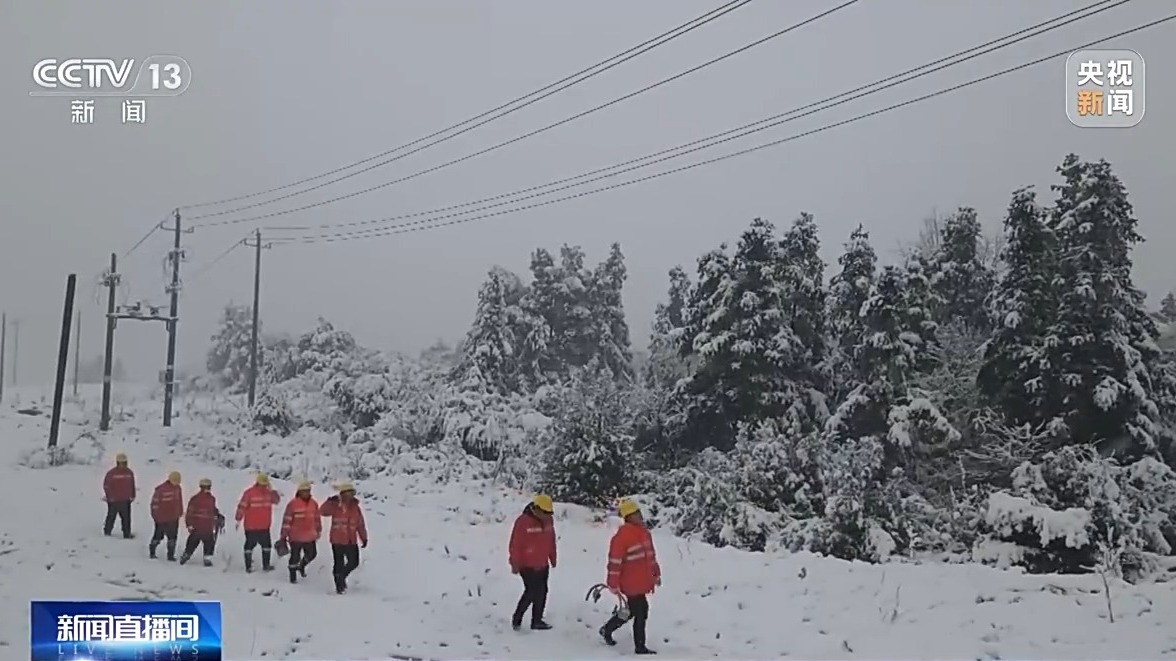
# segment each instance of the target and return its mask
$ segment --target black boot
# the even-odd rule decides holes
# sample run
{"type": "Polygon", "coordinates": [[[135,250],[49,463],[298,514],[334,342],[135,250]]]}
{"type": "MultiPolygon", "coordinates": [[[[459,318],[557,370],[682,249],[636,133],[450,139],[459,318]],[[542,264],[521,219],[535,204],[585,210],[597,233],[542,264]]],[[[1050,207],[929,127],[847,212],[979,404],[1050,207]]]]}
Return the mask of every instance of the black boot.
{"type": "Polygon", "coordinates": [[[306,564],[301,562],[298,568],[298,571],[302,578],[307,578],[306,569],[306,564]]]}
{"type": "Polygon", "coordinates": [[[297,568],[291,567],[289,570],[289,583],[293,584],[297,583],[299,572],[297,568]]]}
{"type": "Polygon", "coordinates": [[[531,622],[531,630],[548,630],[553,629],[551,625],[541,620],[531,622]]]}
{"type": "Polygon", "coordinates": [[[244,555],[244,565],[246,573],[251,573],[253,570],[253,558],[252,553],[247,551],[244,555]]]}
{"type": "Polygon", "coordinates": [[[271,563],[271,551],[268,549],[262,549],[262,567],[263,571],[272,571],[275,569],[271,563]]]}
{"type": "Polygon", "coordinates": [[[166,555],[168,561],[176,561],[176,544],[169,541],[167,545],[167,557],[166,555]]]}
{"type": "Polygon", "coordinates": [[[656,655],[657,652],[647,647],[640,647],[635,650],[635,654],[640,655],[656,655]]]}
{"type": "Polygon", "coordinates": [[[156,559],[157,557],[156,551],[157,547],[157,544],[149,544],[148,551],[149,549],[149,559],[156,559]]]}
{"type": "Polygon", "coordinates": [[[203,558],[203,565],[206,567],[210,567],[214,566],[212,561],[211,556],[205,555],[203,558]]]}
{"type": "MultiPolygon", "coordinates": [[[[185,553],[181,555],[179,561],[179,565],[183,565],[187,563],[191,556],[185,553]]],[[[168,560],[172,559],[170,556],[168,560]]]]}
{"type": "Polygon", "coordinates": [[[605,643],[610,646],[614,646],[617,644],[612,634],[626,622],[614,616],[598,631],[605,643]]]}
{"type": "Polygon", "coordinates": [[[344,594],[347,589],[346,579],[342,575],[336,574],[334,577],[336,592],[338,594],[344,594]]]}

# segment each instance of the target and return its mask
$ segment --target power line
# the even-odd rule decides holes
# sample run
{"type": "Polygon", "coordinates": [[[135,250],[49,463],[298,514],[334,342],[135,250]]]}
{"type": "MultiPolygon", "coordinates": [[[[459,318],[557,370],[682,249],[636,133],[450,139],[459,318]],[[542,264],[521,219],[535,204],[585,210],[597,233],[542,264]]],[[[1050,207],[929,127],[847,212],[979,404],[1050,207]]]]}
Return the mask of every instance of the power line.
{"type": "Polygon", "coordinates": [[[350,240],[367,239],[419,231],[425,231],[528,210],[632,185],[746,155],[879,115],[953,92],[1018,71],[1124,36],[1138,32],[1175,19],[1176,13],[1163,18],[1040,58],[912,99],[784,138],[685,166],[624,182],[542,202],[511,209],[419,227],[406,227],[388,231],[364,233],[343,233],[327,236],[291,240],[298,243],[325,243],[350,240]]]}
{"type": "Polygon", "coordinates": [[[170,215],[157,222],[129,249],[122,255],[124,259],[127,257],[137,249],[144,243],[158,230],[162,227],[163,223],[170,219],[170,215]]]}
{"type": "MultiPolygon", "coordinates": [[[[1034,37],[1125,4],[1131,0],[1121,0],[1081,16],[1073,17],[1101,5],[1107,5],[1113,0],[1101,0],[1087,6],[984,43],[857,88],[733,129],[671,148],[571,177],[500,195],[432,210],[346,223],[329,223],[300,227],[266,227],[272,231],[295,231],[371,225],[381,225],[380,229],[417,226],[512,204],[609,178],[748,136],[917,79],[1034,37]],[[439,216],[442,212],[480,205],[506,198],[515,199],[439,216]],[[391,220],[435,216],[410,222],[385,225],[391,220]],[[549,188],[546,192],[518,196],[549,188]]],[[[377,230],[355,230],[356,234],[377,230]]]]}
{"type": "Polygon", "coordinates": [[[190,283],[200,276],[207,272],[214,266],[229,255],[236,249],[245,243],[246,238],[239,239],[218,255],[195,271],[192,275],[188,277],[188,282],[190,283]]]}
{"type": "MultiPolygon", "coordinates": [[[[684,77],[819,20],[840,10],[855,4],[861,0],[849,0],[842,4],[713,59],[625,95],[532,131],[473,153],[409,175],[344,195],[290,209],[233,220],[204,223],[203,227],[244,223],[311,209],[355,197],[416,178],[494,151],[579,119],[684,77]]],[[[231,213],[242,209],[236,209],[194,217],[200,218],[231,213]]],[[[334,183],[329,181],[306,190],[313,190],[334,183]]],[[[284,199],[280,197],[270,201],[284,199]]]]}
{"type": "MultiPolygon", "coordinates": [[[[655,37],[578,72],[463,121],[405,144],[353,163],[285,185],[250,194],[180,207],[187,209],[199,208],[248,199],[290,188],[336,174],[406,149],[491,115],[488,119],[427,145],[423,149],[449,140],[535,103],[578,84],[671,41],[729,13],[746,6],[752,0],[733,0],[655,37]],[[495,115],[494,114],[524,101],[521,105],[495,115]]],[[[314,190],[313,188],[271,200],[237,208],[216,214],[206,214],[195,218],[226,214],[266,204],[314,190]]],[[[328,185],[373,169],[407,156],[420,150],[415,150],[400,157],[379,163],[371,167],[323,184],[328,185]]]]}

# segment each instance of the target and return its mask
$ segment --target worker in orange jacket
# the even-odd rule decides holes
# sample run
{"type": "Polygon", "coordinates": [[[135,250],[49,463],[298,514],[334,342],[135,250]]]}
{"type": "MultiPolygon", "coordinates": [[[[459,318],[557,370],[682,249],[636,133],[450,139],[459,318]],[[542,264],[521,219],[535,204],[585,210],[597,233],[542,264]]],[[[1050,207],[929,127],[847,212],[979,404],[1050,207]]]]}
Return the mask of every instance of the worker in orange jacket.
{"type": "Polygon", "coordinates": [[[519,631],[526,611],[531,608],[531,630],[547,630],[552,628],[543,619],[547,599],[549,571],[556,566],[557,558],[556,537],[554,527],[552,497],[545,495],[536,495],[513,524],[508,547],[511,571],[522,578],[524,589],[512,617],[512,627],[519,631]]]}
{"type": "Polygon", "coordinates": [[[656,653],[646,646],[646,624],[649,612],[648,596],[661,584],[661,573],[651,535],[644,523],[639,507],[632,501],[626,500],[619,503],[618,512],[624,522],[611,539],[608,556],[607,587],[621,600],[621,607],[598,632],[609,646],[616,645],[613,633],[632,618],[633,624],[633,635],[636,654],[645,655],[656,653]]]}
{"type": "Polygon", "coordinates": [[[270,571],[274,569],[271,560],[272,543],[271,530],[273,522],[273,507],[280,502],[280,496],[270,485],[268,475],[260,473],[256,476],[255,484],[244,491],[238,504],[235,517],[238,526],[243,525],[245,537],[244,548],[245,572],[253,572],[253,549],[257,546],[261,546],[262,566],[263,571],[270,571]]]}

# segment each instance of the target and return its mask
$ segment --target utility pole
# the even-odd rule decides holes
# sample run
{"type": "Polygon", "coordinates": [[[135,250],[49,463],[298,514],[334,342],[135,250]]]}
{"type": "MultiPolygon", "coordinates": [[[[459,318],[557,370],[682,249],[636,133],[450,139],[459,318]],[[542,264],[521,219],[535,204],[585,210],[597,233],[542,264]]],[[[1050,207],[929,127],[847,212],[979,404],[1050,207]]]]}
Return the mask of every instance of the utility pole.
{"type": "Polygon", "coordinates": [[[13,386],[18,386],[18,371],[19,345],[19,336],[20,320],[15,318],[12,322],[13,330],[13,346],[12,369],[12,378],[11,382],[13,386]]]}
{"type": "Polygon", "coordinates": [[[6,313],[0,313],[0,403],[3,399],[5,375],[5,354],[7,334],[7,317],[6,313]]]}
{"type": "Polygon", "coordinates": [[[81,310],[78,308],[75,318],[75,327],[74,331],[75,337],[75,358],[74,363],[73,386],[72,394],[74,398],[78,397],[80,366],[80,348],[81,326],[81,310]]]}
{"type": "Polygon", "coordinates": [[[100,431],[108,431],[110,424],[110,409],[115,325],[117,320],[115,314],[115,303],[116,292],[120,277],[117,271],[117,255],[112,253],[110,259],[110,269],[104,276],[103,284],[107,287],[108,297],[107,305],[105,346],[103,376],[102,404],[100,426],[100,431]]]}
{"type": "Polygon", "coordinates": [[[173,248],[169,255],[172,268],[172,279],[168,289],[170,296],[170,303],[168,323],[168,338],[167,359],[165,373],[165,385],[163,419],[163,426],[171,427],[173,400],[175,381],[175,356],[177,336],[178,316],[178,297],[180,289],[180,265],[183,255],[181,247],[181,215],[178,208],[174,213],[174,226],[171,230],[174,236],[173,248]]]}
{"type": "Polygon", "coordinates": [[[261,252],[263,248],[269,248],[271,244],[262,244],[260,229],[255,231],[254,243],[250,244],[246,240],[245,245],[255,248],[255,267],[253,297],[252,320],[250,357],[251,362],[248,392],[248,405],[253,408],[256,398],[256,385],[259,369],[259,308],[260,286],[261,252]]]}
{"type": "Polygon", "coordinates": [[[68,362],[70,328],[73,320],[73,311],[77,274],[69,274],[67,281],[55,384],[53,408],[48,446],[50,450],[56,447],[60,428],[60,420],[64,387],[68,362]]]}

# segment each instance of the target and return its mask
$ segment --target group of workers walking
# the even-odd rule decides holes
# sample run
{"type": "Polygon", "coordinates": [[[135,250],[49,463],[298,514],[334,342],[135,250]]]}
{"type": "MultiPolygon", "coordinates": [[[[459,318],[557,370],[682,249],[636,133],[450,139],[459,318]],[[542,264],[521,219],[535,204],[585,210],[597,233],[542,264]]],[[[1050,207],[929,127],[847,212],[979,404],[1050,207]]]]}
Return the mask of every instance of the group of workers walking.
{"type": "MultiPolygon", "coordinates": [[[[312,483],[303,480],[284,509],[276,548],[280,554],[288,554],[289,582],[306,577],[306,567],[315,560],[324,516],[332,519],[329,537],[333,555],[333,574],[337,594],[347,591],[347,578],[359,565],[360,548],[367,546],[368,536],[363,512],[351,483],[338,485],[338,493],[319,505],[312,495],[312,483]]],[[[624,522],[612,537],[608,552],[606,587],[618,598],[619,606],[598,632],[607,645],[617,645],[612,635],[631,619],[636,654],[655,654],[646,644],[646,625],[649,613],[648,597],[661,583],[661,572],[651,536],[637,504],[628,500],[621,502],[617,510],[624,522]]],[[[529,609],[531,630],[547,630],[553,628],[544,620],[550,571],[557,566],[557,548],[554,524],[554,503],[548,495],[537,495],[514,522],[509,541],[509,564],[512,572],[522,578],[524,589],[512,617],[512,627],[518,631],[529,609]]],[[[197,491],[184,507],[180,472],[171,472],[163,483],[155,487],[150,505],[154,528],[148,547],[150,558],[156,558],[158,546],[166,539],[166,559],[174,562],[181,518],[189,534],[178,563],[186,564],[201,546],[204,566],[211,566],[218,534],[224,531],[225,520],[213,496],[211,479],[200,479],[197,491]]],[[[244,527],[244,560],[247,573],[254,570],[254,548],[260,548],[262,571],[273,571],[272,554],[275,549],[271,535],[274,508],[282,499],[265,474],[260,474],[238,501],[235,517],[238,527],[244,527]]],[[[109,537],[118,518],[124,538],[131,538],[131,505],[137,493],[134,474],[121,452],[103,480],[107,508],[104,532],[109,537]]]]}
{"type": "MultiPolygon", "coordinates": [[[[649,597],[661,583],[661,572],[650,532],[644,523],[639,507],[633,501],[625,500],[618,505],[618,513],[624,522],[612,537],[608,553],[606,586],[619,599],[619,606],[598,632],[607,645],[616,645],[613,633],[632,620],[635,652],[642,655],[655,654],[646,644],[646,626],[649,613],[649,597]]],[[[557,553],[553,501],[548,495],[537,495],[513,524],[509,545],[509,562],[512,572],[521,577],[525,588],[512,616],[512,627],[518,631],[529,608],[531,615],[531,630],[546,630],[552,628],[543,618],[547,597],[550,570],[557,566],[557,553]]]]}
{"type": "MultiPolygon", "coordinates": [[[[267,474],[258,474],[254,484],[244,491],[237,505],[235,516],[237,527],[244,529],[244,565],[247,572],[254,571],[254,550],[260,548],[262,572],[274,570],[272,553],[288,554],[289,582],[294,583],[306,576],[306,568],[317,556],[317,543],[323,533],[322,517],[331,518],[329,537],[334,560],[332,570],[336,592],[342,595],[347,589],[347,578],[359,566],[360,548],[367,546],[368,538],[364,515],[353,485],[346,483],[338,485],[338,493],[319,505],[312,495],[312,483],[305,481],[299,483],[282,516],[279,537],[275,546],[272,538],[273,510],[281,501],[281,495],[271,486],[267,474]]],[[[198,491],[184,504],[180,473],[172,471],[164,482],[155,487],[150,503],[154,529],[148,545],[149,556],[156,559],[158,546],[166,540],[166,559],[175,562],[181,519],[189,533],[178,562],[185,565],[201,548],[204,566],[211,566],[217,540],[225,525],[225,518],[217,506],[210,478],[199,479],[198,491]]],[[[133,538],[131,527],[131,505],[137,494],[134,472],[129,468],[126,455],[120,453],[104,480],[104,499],[108,505],[103,534],[111,536],[116,519],[120,522],[123,538],[133,538]]]]}

